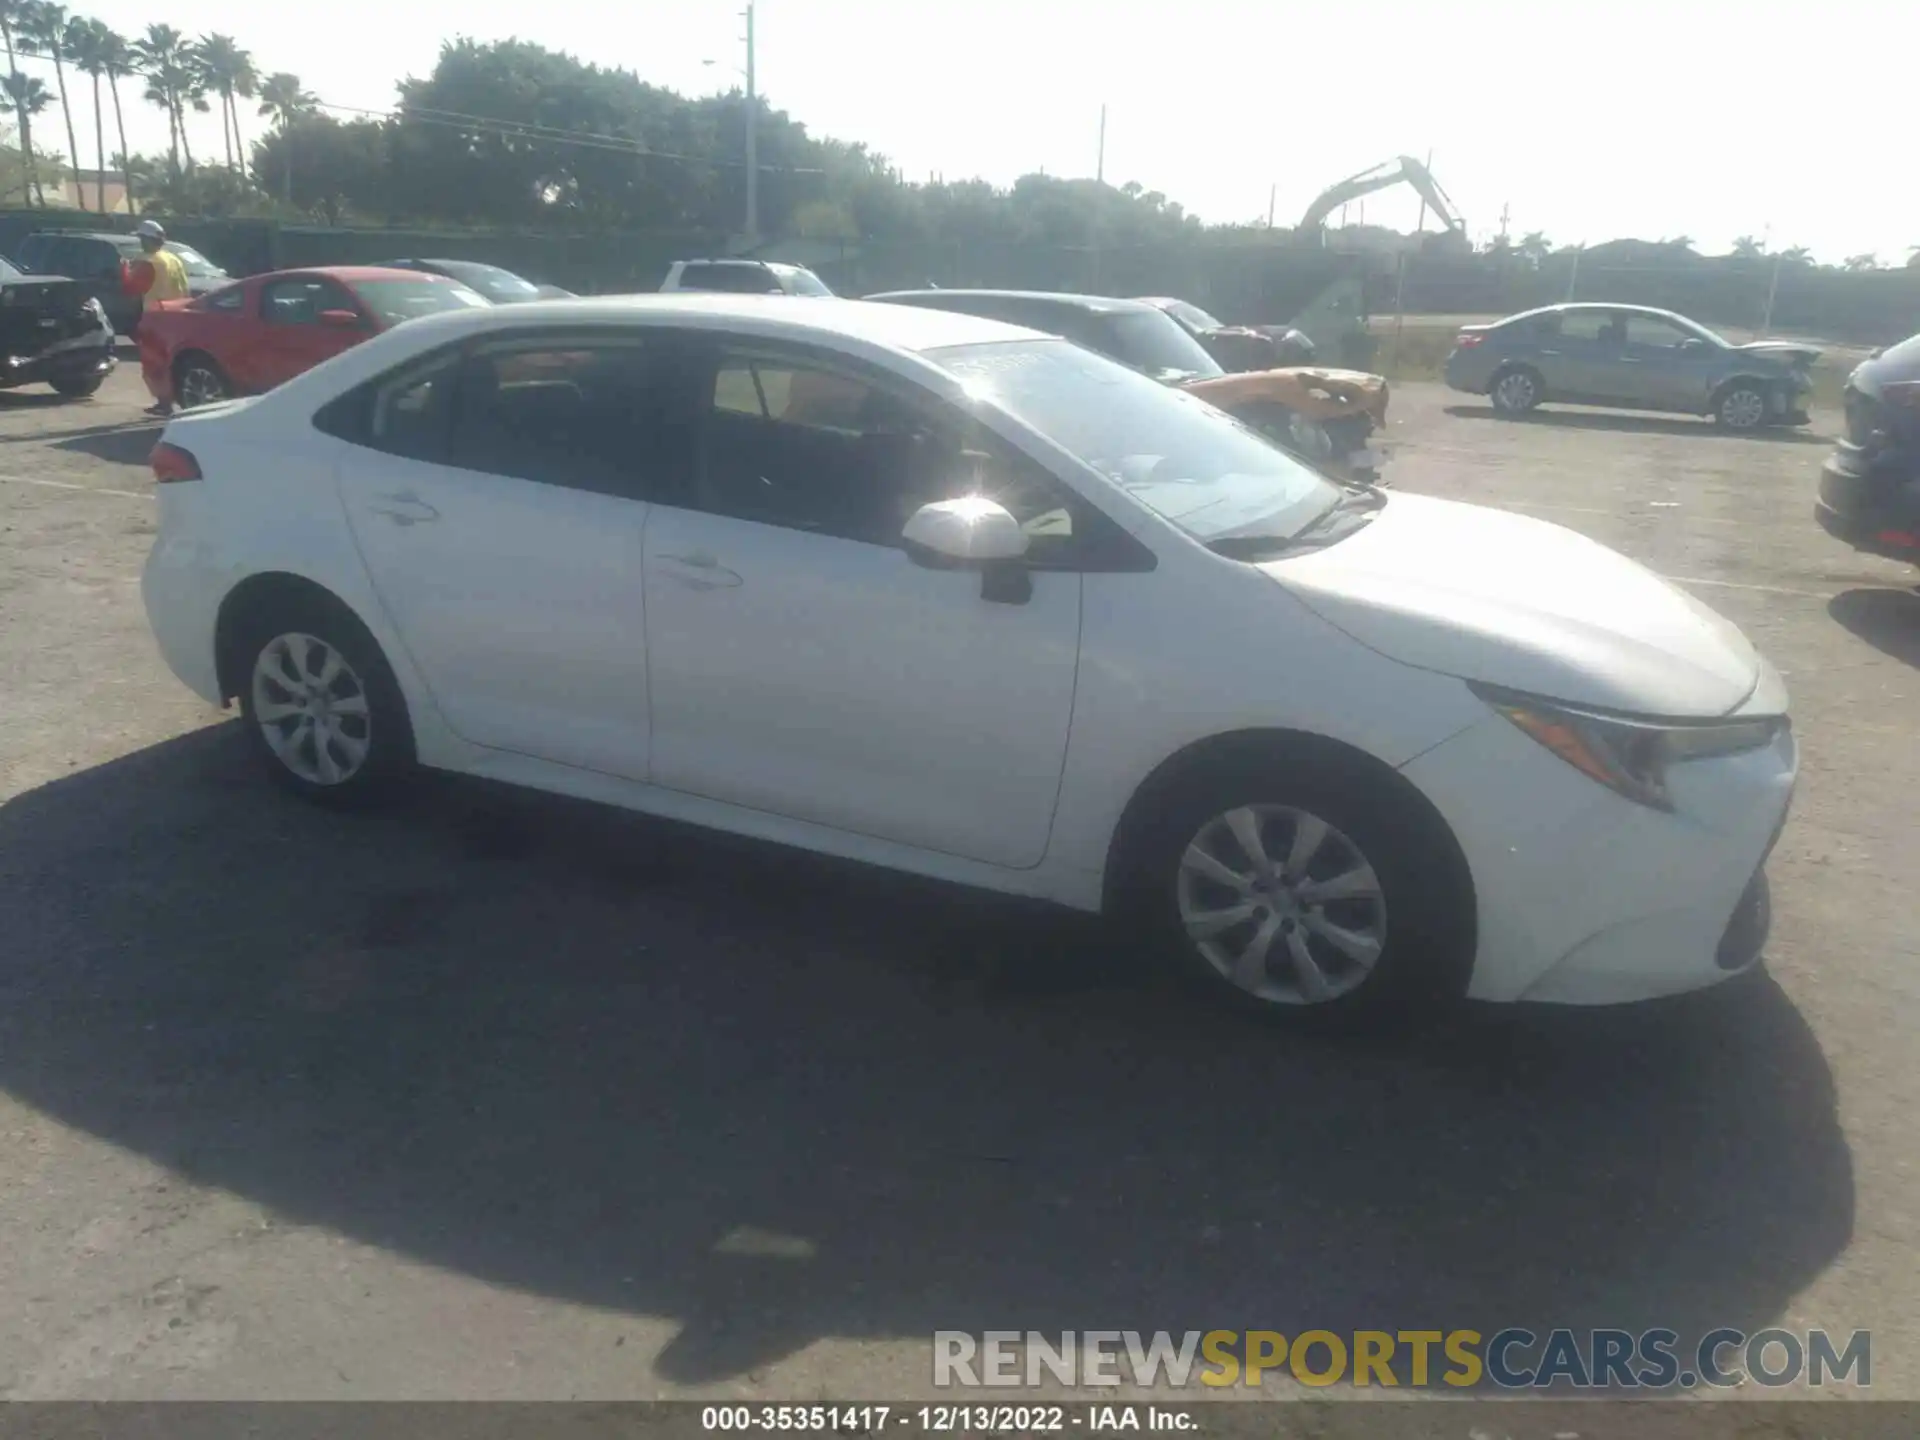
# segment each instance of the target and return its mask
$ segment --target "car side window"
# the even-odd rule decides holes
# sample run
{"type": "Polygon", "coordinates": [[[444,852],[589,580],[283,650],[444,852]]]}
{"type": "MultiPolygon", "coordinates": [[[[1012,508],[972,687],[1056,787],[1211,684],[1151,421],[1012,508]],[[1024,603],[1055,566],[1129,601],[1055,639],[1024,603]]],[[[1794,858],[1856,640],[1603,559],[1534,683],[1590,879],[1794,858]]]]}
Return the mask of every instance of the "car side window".
{"type": "Polygon", "coordinates": [[[1616,321],[1616,315],[1612,312],[1598,310],[1573,310],[1560,313],[1559,335],[1565,339],[1592,342],[1600,342],[1608,338],[1616,321]]]}
{"type": "Polygon", "coordinates": [[[262,286],[260,293],[260,314],[267,323],[279,325],[318,325],[321,311],[336,309],[358,311],[358,307],[346,290],[335,282],[321,277],[280,279],[262,286]]]}
{"type": "Polygon", "coordinates": [[[1560,337],[1562,333],[1562,315],[1556,311],[1534,317],[1515,328],[1520,337],[1533,342],[1549,342],[1560,337]]]}
{"type": "Polygon", "coordinates": [[[231,314],[240,312],[244,306],[245,292],[241,286],[234,286],[230,288],[215,292],[205,300],[205,309],[231,314]]]}
{"type": "MultiPolygon", "coordinates": [[[[446,463],[460,468],[626,498],[649,498],[658,483],[682,476],[692,467],[693,418],[677,398],[684,389],[684,372],[669,349],[634,335],[503,342],[474,350],[460,363],[448,431],[446,463]]],[[[399,424],[412,395],[395,394],[389,424],[399,424]]],[[[424,414],[432,410],[432,395],[418,402],[424,414]]]]}
{"type": "Polygon", "coordinates": [[[1691,335],[1682,328],[1658,317],[1634,314],[1626,316],[1626,342],[1636,347],[1677,350],[1691,335]]]}
{"type": "Polygon", "coordinates": [[[889,547],[898,547],[908,518],[926,503],[973,494],[989,496],[1006,507],[1028,532],[1032,564],[1072,569],[1088,509],[1051,474],[973,421],[930,396],[911,399],[892,387],[825,362],[739,351],[724,353],[713,376],[705,457],[696,497],[698,508],[752,521],[889,547]]]}

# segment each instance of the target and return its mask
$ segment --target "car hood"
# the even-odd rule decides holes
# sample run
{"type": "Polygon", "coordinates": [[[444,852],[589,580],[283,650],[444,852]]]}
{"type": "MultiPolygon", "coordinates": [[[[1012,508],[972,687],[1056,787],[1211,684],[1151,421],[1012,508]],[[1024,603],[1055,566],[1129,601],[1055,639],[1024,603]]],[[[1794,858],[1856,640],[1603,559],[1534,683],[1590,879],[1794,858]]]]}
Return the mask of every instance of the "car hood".
{"type": "Polygon", "coordinates": [[[1651,571],[1598,543],[1557,525],[1507,512],[1415,495],[1394,494],[1372,520],[1347,538],[1322,548],[1261,563],[1260,568],[1328,621],[1373,650],[1409,665],[1583,706],[1642,715],[1701,717],[1724,715],[1741,706],[1759,682],[1761,661],[1744,634],[1717,613],[1651,571]]]}
{"type": "Polygon", "coordinates": [[[1783,341],[1756,341],[1734,347],[1739,353],[1774,360],[1797,369],[1806,369],[1819,359],[1822,352],[1818,347],[1783,341]]]}

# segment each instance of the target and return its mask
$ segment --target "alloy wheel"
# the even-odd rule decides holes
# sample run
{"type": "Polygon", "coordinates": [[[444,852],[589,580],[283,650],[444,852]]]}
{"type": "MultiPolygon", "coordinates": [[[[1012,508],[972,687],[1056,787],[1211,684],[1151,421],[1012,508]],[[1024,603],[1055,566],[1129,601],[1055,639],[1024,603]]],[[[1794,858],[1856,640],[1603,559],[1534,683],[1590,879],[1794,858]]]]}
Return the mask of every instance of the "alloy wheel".
{"type": "Polygon", "coordinates": [[[1495,398],[1503,408],[1516,412],[1528,409],[1535,403],[1536,388],[1532,377],[1523,371],[1513,371],[1502,377],[1496,385],[1495,398]]]}
{"type": "Polygon", "coordinates": [[[1740,430],[1755,428],[1764,420],[1766,411],[1765,399],[1757,390],[1742,388],[1729,393],[1722,402],[1720,409],[1721,419],[1728,428],[1740,430]]]}
{"type": "Polygon", "coordinates": [[[201,365],[191,365],[181,375],[179,387],[179,399],[184,410],[218,402],[227,398],[226,388],[219,375],[208,367],[201,365]]]}
{"type": "Polygon", "coordinates": [[[270,640],[259,652],[252,675],[252,714],[271,753],[296,777],[316,786],[335,786],[349,782],[363,769],[370,753],[372,735],[369,699],[364,683],[338,649],[321,639],[302,633],[287,633],[270,640]]]}
{"type": "Polygon", "coordinates": [[[1388,937],[1386,896],[1372,865],[1353,840],[1319,816],[1289,805],[1257,804],[1237,807],[1215,816],[1196,831],[1180,860],[1176,888],[1179,917],[1190,942],[1210,966],[1239,989],[1265,1002],[1286,1005],[1321,1005],[1356,991],[1374,973],[1388,937]]]}

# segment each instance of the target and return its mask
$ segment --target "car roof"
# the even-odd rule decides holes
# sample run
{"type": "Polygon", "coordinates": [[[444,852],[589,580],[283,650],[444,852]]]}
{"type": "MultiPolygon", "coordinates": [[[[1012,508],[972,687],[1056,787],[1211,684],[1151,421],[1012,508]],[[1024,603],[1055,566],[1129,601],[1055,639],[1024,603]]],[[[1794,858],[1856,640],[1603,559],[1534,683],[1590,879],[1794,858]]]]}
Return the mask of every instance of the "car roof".
{"type": "Polygon", "coordinates": [[[869,300],[893,302],[920,299],[938,300],[943,297],[1010,300],[1026,303],[1081,310],[1091,313],[1138,313],[1156,309],[1145,301],[1075,293],[985,289],[927,289],[884,292],[864,297],[869,300]]]}
{"type": "Polygon", "coordinates": [[[108,232],[54,229],[33,231],[27,238],[43,238],[47,237],[101,240],[115,243],[124,241],[137,242],[138,236],[120,232],[108,232]]]}
{"type": "Polygon", "coordinates": [[[252,277],[257,282],[312,276],[328,277],[345,282],[385,279],[433,280],[446,278],[390,266],[368,265],[295,267],[252,277]]]}
{"type": "Polygon", "coordinates": [[[1507,320],[1516,320],[1544,314],[1583,311],[1599,311],[1641,314],[1676,320],[1687,320],[1676,312],[1655,307],[1633,304],[1589,301],[1585,302],[1566,302],[1537,308],[1510,316],[1507,320]]]}
{"type": "Polygon", "coordinates": [[[628,318],[700,328],[726,328],[757,338],[805,341],[823,336],[913,353],[963,345],[1053,338],[1019,326],[967,314],[838,298],[692,291],[545,300],[529,305],[464,310],[410,320],[405,328],[412,333],[466,328],[478,331],[597,323],[628,318]]]}

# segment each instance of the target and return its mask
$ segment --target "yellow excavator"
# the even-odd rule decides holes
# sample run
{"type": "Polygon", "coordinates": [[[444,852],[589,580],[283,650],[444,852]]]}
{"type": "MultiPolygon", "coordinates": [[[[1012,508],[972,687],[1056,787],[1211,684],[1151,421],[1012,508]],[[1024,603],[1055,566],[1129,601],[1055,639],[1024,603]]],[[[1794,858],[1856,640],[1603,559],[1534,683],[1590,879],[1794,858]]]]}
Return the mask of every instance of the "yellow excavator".
{"type": "Polygon", "coordinates": [[[1344,204],[1398,184],[1406,184],[1418,194],[1442,226],[1445,239],[1466,243],[1465,221],[1425,164],[1412,157],[1403,155],[1336,183],[1316,197],[1294,230],[1295,238],[1315,244],[1325,244],[1325,220],[1344,204]]]}

